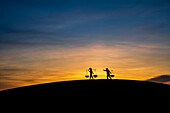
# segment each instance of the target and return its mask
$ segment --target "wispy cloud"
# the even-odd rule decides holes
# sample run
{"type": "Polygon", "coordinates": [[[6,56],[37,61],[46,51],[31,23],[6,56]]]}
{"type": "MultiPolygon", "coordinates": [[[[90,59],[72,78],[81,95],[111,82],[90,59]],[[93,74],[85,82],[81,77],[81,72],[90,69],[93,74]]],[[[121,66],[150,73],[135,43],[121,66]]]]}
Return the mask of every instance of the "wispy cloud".
{"type": "Polygon", "coordinates": [[[119,42],[119,41],[112,45],[98,44],[94,43],[90,45],[82,46],[74,46],[67,48],[58,48],[54,46],[49,49],[43,49],[31,50],[23,52],[19,50],[20,51],[13,51],[18,53],[14,54],[9,53],[7,59],[3,59],[0,65],[0,72],[1,79],[3,84],[10,82],[16,83],[17,85],[24,84],[32,84],[45,82],[50,81],[55,81],[76,78],[83,78],[85,73],[85,69],[92,65],[93,68],[97,68],[99,76],[104,77],[102,69],[108,67],[115,70],[115,74],[117,75],[117,78],[142,79],[150,78],[153,75],[158,74],[169,73],[169,69],[166,67],[169,67],[168,57],[170,53],[164,54],[165,51],[158,52],[154,49],[164,48],[168,48],[166,46],[162,47],[161,45],[157,45],[151,44],[150,45],[138,44],[131,42],[119,42]]]}
{"type": "Polygon", "coordinates": [[[85,69],[91,66],[98,69],[98,73],[102,78],[104,75],[103,68],[108,67],[114,69],[117,76],[119,78],[140,79],[141,80],[149,78],[153,75],[160,75],[169,73],[170,59],[169,61],[170,53],[169,24],[170,6],[167,1],[157,0],[156,1],[152,0],[150,1],[146,0],[142,1],[136,0],[130,1],[126,0],[120,1],[92,0],[79,0],[75,2],[74,0],[28,0],[30,1],[22,0],[1,0],[0,3],[0,53],[0,77],[2,86],[6,87],[5,83],[9,83],[9,87],[14,86],[28,85],[30,83],[39,83],[51,81],[57,81],[74,78],[83,78],[84,76],[85,69]]]}
{"type": "Polygon", "coordinates": [[[168,84],[170,84],[170,75],[159,75],[161,76],[157,76],[146,81],[156,82],[168,84]]]}
{"type": "Polygon", "coordinates": [[[3,72],[10,72],[23,71],[30,71],[30,69],[26,69],[16,68],[0,68],[0,72],[2,73],[3,72]]]}
{"type": "Polygon", "coordinates": [[[17,46],[29,47],[36,46],[47,46],[45,45],[52,46],[56,46],[61,45],[59,46],[72,44],[78,43],[76,39],[77,36],[72,34],[68,32],[55,32],[39,30],[31,29],[21,29],[13,28],[9,28],[7,29],[3,29],[5,30],[1,33],[0,46],[1,48],[5,48],[17,46]]]}

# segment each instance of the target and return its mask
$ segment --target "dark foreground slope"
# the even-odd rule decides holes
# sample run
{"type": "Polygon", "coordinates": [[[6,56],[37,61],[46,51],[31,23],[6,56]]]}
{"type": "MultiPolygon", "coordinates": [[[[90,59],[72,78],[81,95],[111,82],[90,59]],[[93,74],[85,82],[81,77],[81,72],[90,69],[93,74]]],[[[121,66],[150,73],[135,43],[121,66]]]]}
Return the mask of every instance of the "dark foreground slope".
{"type": "Polygon", "coordinates": [[[154,105],[155,108],[159,108],[158,102],[161,104],[169,102],[169,96],[170,86],[168,85],[150,82],[143,81],[125,80],[76,80],[74,81],[56,82],[29,86],[12,89],[0,92],[1,102],[2,103],[1,108],[6,108],[7,107],[10,111],[13,106],[18,109],[22,109],[23,107],[26,108],[22,110],[22,113],[30,109],[32,113],[39,105],[38,111],[46,109],[48,110],[54,109],[54,111],[62,111],[62,112],[66,111],[70,112],[71,110],[80,112],[84,112],[85,109],[88,113],[92,108],[96,113],[96,110],[101,111],[104,107],[103,112],[107,112],[107,110],[112,109],[120,108],[127,112],[127,108],[137,108],[133,106],[138,106],[140,111],[147,103],[149,107],[154,105]]]}
{"type": "Polygon", "coordinates": [[[157,83],[144,81],[126,80],[107,80],[102,79],[98,80],[78,80],[72,81],[56,82],[29,86],[11,89],[3,91],[0,92],[0,95],[3,95],[8,96],[6,95],[15,96],[43,96],[41,95],[50,96],[62,96],[66,95],[77,94],[81,92],[82,94],[91,95],[92,93],[96,93],[100,94],[102,93],[106,93],[110,94],[111,93],[118,94],[123,92],[128,93],[136,90],[145,91],[153,90],[158,91],[162,90],[163,91],[168,91],[170,90],[170,86],[168,85],[157,83]]]}

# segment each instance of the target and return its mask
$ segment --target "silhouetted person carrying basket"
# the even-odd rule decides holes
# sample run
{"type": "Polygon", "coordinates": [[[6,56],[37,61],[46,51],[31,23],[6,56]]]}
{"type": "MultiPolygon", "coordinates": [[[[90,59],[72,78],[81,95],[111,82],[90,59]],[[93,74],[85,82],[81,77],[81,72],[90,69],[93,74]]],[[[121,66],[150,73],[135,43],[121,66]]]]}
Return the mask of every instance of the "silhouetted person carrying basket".
{"type": "Polygon", "coordinates": [[[110,73],[111,75],[111,71],[107,68],[105,68],[107,69],[102,71],[106,71],[107,75],[107,80],[108,78],[112,79],[110,73]]]}
{"type": "Polygon", "coordinates": [[[88,71],[90,72],[90,80],[91,78],[94,79],[92,74],[94,74],[91,67],[90,69],[89,67],[88,71]]]}

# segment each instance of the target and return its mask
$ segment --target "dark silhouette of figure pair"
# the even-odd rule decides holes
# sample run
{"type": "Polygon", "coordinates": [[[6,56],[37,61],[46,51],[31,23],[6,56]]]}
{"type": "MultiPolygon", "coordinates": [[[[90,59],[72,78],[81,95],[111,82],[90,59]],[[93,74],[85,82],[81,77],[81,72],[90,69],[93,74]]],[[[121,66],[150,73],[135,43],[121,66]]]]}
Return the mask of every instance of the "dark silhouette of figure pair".
{"type": "MultiPolygon", "coordinates": [[[[108,78],[112,79],[110,73],[111,75],[111,71],[107,68],[105,68],[107,69],[102,71],[106,71],[107,75],[107,80],[108,78]]],[[[93,79],[94,79],[93,76],[94,72],[93,74],[93,71],[91,67],[87,70],[90,72],[90,80],[93,79]]]]}

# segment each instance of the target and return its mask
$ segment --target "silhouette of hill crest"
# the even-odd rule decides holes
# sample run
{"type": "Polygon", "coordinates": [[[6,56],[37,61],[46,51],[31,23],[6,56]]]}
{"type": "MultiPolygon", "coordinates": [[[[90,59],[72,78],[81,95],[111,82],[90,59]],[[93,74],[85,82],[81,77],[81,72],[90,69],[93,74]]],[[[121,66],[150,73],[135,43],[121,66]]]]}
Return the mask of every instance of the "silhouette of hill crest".
{"type": "Polygon", "coordinates": [[[104,91],[109,92],[121,90],[136,89],[153,89],[151,88],[158,89],[170,89],[170,86],[165,84],[150,82],[145,81],[127,80],[115,80],[117,79],[112,80],[100,79],[98,80],[78,80],[72,81],[56,82],[43,84],[28,86],[17,88],[1,91],[0,94],[9,95],[50,95],[48,96],[54,95],[58,95],[64,93],[75,93],[81,91],[88,93],[97,91],[98,92],[102,92],[104,91]]]}

